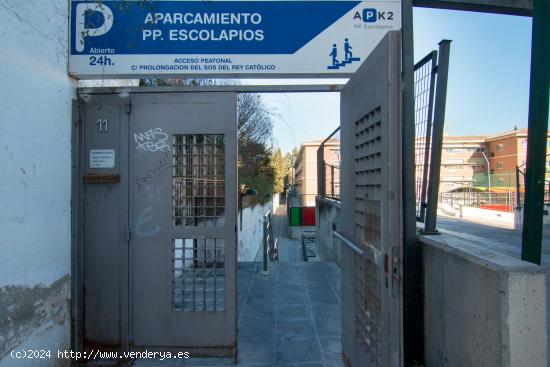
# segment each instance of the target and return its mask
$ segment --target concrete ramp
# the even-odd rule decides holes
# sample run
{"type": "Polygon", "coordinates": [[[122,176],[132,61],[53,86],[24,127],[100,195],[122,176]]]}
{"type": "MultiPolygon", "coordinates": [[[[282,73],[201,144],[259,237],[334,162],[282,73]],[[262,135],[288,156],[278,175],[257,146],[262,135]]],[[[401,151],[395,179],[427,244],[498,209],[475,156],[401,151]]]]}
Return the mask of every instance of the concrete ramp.
{"type": "Polygon", "coordinates": [[[299,262],[303,261],[302,248],[301,240],[297,239],[293,239],[289,237],[287,210],[286,204],[282,204],[277,209],[272,218],[273,223],[274,235],[277,239],[277,243],[279,254],[279,262],[299,262]]]}

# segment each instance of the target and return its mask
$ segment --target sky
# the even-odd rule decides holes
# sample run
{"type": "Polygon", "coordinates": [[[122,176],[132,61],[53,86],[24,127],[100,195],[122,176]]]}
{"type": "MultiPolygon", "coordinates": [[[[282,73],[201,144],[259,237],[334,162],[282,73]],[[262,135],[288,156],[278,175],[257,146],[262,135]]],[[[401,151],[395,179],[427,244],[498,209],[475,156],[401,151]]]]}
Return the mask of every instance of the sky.
{"type": "MultiPolygon", "coordinates": [[[[441,39],[452,39],[451,45],[445,130],[448,135],[482,135],[512,130],[516,126],[520,128],[527,126],[531,35],[531,18],[513,16],[414,8],[414,26],[415,60],[419,60],[436,47],[441,39]]],[[[328,136],[339,124],[339,93],[286,93],[282,94],[263,94],[264,101],[274,113],[274,145],[281,148],[284,153],[303,142],[328,136]]],[[[299,80],[303,84],[345,82],[345,78],[324,80],[299,80]]],[[[269,83],[290,84],[289,80],[269,81],[269,83]]],[[[260,84],[267,82],[254,80],[260,84]]]]}

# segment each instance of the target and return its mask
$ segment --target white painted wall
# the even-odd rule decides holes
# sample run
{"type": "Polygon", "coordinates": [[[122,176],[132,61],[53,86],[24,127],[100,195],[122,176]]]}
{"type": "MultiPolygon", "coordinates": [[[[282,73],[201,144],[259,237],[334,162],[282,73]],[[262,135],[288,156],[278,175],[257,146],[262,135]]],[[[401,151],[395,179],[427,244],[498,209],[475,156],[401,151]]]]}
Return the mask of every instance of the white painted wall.
{"type": "Polygon", "coordinates": [[[237,258],[239,262],[247,262],[254,261],[263,240],[263,216],[268,210],[272,210],[272,201],[264,205],[257,205],[253,207],[248,207],[244,209],[242,215],[243,220],[242,231],[240,224],[240,215],[238,219],[238,254],[237,258]]]}
{"type": "Polygon", "coordinates": [[[279,206],[280,206],[279,201],[280,203],[280,197],[281,193],[274,193],[272,197],[272,206],[271,206],[273,214],[274,213],[276,213],[279,206]]]}
{"type": "Polygon", "coordinates": [[[515,216],[514,212],[507,212],[485,209],[477,208],[473,207],[461,206],[460,211],[460,218],[466,219],[478,222],[492,224],[508,228],[514,228],[515,216]]]}
{"type": "Polygon", "coordinates": [[[75,95],[74,83],[67,75],[67,32],[68,2],[64,0],[32,1],[3,1],[0,10],[0,79],[2,83],[0,98],[2,102],[0,132],[0,166],[3,172],[0,176],[1,199],[0,224],[1,241],[0,272],[0,286],[12,284],[33,286],[38,283],[49,284],[70,272],[70,246],[71,102],[75,95]]]}
{"type": "MultiPolygon", "coordinates": [[[[71,102],[75,95],[75,81],[67,77],[68,9],[68,0],[29,1],[11,0],[0,0],[0,79],[2,83],[0,90],[1,111],[0,116],[0,166],[2,170],[0,177],[0,288],[11,285],[32,287],[39,284],[47,287],[55,281],[70,273],[70,248],[71,118],[71,102]]],[[[50,335],[48,346],[67,347],[69,340],[67,324],[54,323],[45,330],[37,329],[50,335]]],[[[13,365],[13,361],[2,360],[3,364],[13,365]]],[[[36,334],[27,339],[40,339],[36,334]]]]}

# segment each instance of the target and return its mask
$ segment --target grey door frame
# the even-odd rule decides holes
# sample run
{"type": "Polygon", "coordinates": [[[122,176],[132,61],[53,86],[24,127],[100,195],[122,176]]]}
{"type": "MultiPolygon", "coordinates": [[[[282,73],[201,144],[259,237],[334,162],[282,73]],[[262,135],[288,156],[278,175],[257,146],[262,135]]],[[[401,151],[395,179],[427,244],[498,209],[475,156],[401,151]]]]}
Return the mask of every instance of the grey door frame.
{"type": "MultiPolygon", "coordinates": [[[[87,160],[86,151],[87,143],[84,122],[86,111],[86,101],[89,96],[79,96],[73,105],[72,142],[72,155],[71,222],[72,236],[71,252],[71,350],[81,352],[85,351],[85,314],[84,299],[85,293],[84,289],[85,265],[85,233],[84,229],[85,215],[85,194],[86,186],[85,177],[89,171],[86,164],[87,160]]],[[[120,318],[120,345],[116,346],[105,347],[104,350],[128,350],[127,322],[128,296],[126,291],[127,287],[122,287],[119,298],[121,311],[120,318]]],[[[127,248],[121,239],[119,253],[121,269],[119,283],[128,284],[128,257],[123,255],[127,248]]],[[[120,184],[127,184],[128,164],[123,165],[117,165],[120,184]]],[[[105,177],[99,179],[93,185],[111,185],[115,182],[107,182],[113,178],[106,172],[105,177]]],[[[121,110],[125,110],[129,100],[127,96],[123,95],[119,99],[118,104],[121,110]]],[[[128,129],[129,116],[121,113],[120,120],[122,129],[128,129]]],[[[127,138],[119,147],[123,150],[127,150],[127,138]]],[[[106,95],[119,94],[111,92],[112,93],[101,93],[97,97],[101,98],[106,95]]],[[[117,152],[115,160],[119,161],[120,152],[117,152]]],[[[122,222],[127,222],[127,214],[122,218],[122,222]]],[[[122,232],[125,228],[119,228],[122,232]]]]}

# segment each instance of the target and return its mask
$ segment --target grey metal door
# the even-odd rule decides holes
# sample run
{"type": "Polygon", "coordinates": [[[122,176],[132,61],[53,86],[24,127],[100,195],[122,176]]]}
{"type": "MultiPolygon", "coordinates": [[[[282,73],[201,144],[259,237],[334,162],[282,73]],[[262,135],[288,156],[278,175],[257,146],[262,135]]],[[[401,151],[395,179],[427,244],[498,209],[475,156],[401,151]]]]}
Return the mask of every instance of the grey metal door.
{"type": "Polygon", "coordinates": [[[180,348],[194,355],[234,355],[236,348],[236,195],[237,187],[236,150],[237,138],[236,93],[137,93],[131,95],[130,134],[130,238],[131,323],[132,346],[136,349],[169,349],[180,348]]]}
{"type": "Polygon", "coordinates": [[[402,296],[401,273],[402,234],[401,195],[401,119],[400,98],[401,84],[400,67],[401,57],[400,32],[394,31],[387,34],[341,92],[341,138],[342,152],[341,183],[342,243],[342,288],[343,326],[342,347],[347,364],[352,367],[369,366],[402,366],[402,296]]]}

